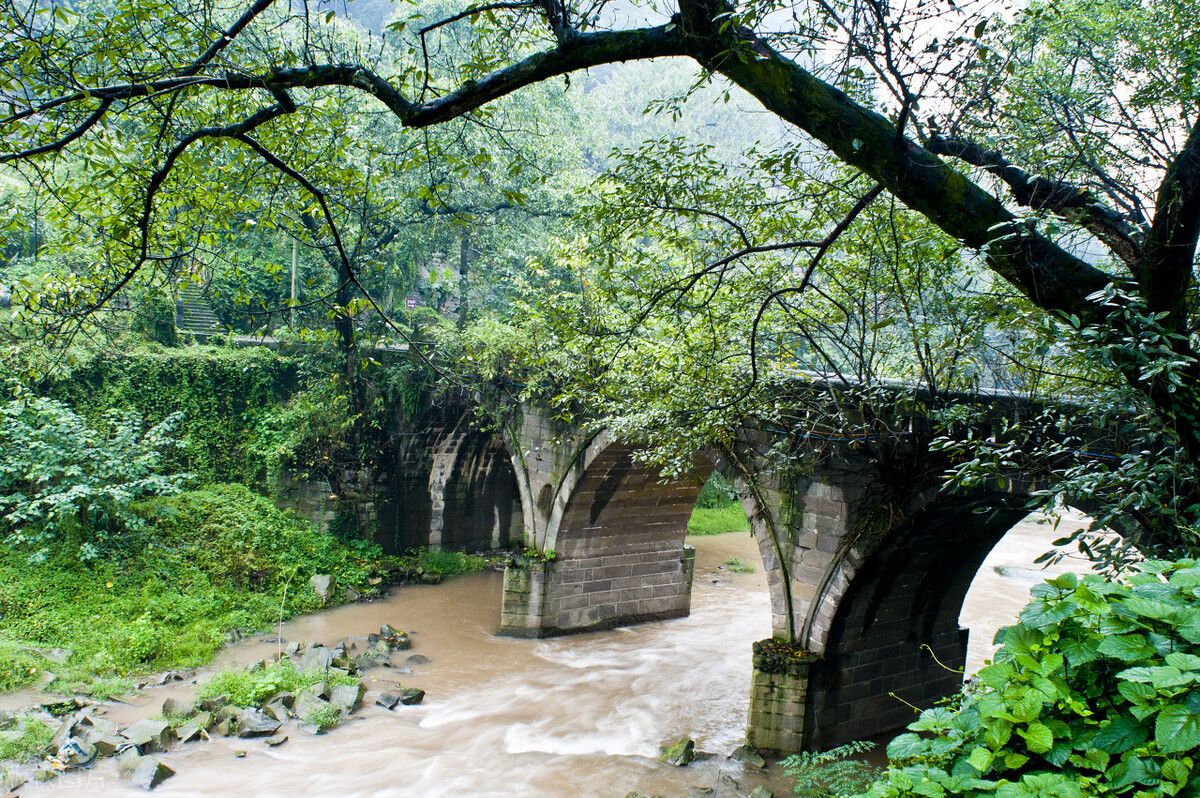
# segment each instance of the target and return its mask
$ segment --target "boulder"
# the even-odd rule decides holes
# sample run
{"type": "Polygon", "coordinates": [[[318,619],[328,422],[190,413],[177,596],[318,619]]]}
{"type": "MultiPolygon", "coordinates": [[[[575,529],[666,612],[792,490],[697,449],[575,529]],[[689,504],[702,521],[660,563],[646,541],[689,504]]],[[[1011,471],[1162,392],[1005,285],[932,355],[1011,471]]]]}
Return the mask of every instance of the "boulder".
{"type": "Polygon", "coordinates": [[[400,700],[399,696],[388,693],[380,693],[375,702],[376,704],[389,710],[393,710],[400,700]]]}
{"type": "Polygon", "coordinates": [[[44,762],[39,764],[34,772],[34,780],[37,782],[45,782],[55,778],[62,772],[49,763],[44,762]]]}
{"type": "Polygon", "coordinates": [[[421,665],[430,663],[432,661],[427,657],[420,654],[415,654],[409,656],[406,660],[407,663],[411,665],[421,665]]]}
{"type": "Polygon", "coordinates": [[[416,705],[421,704],[426,694],[424,690],[413,688],[407,688],[401,691],[399,698],[400,703],[404,705],[416,705]]]}
{"type": "Polygon", "coordinates": [[[228,697],[222,695],[203,699],[199,703],[199,709],[205,711],[214,713],[224,707],[228,704],[228,697]]]}
{"type": "Polygon", "coordinates": [[[288,692],[282,692],[274,695],[268,699],[267,704],[274,704],[279,703],[289,709],[294,706],[295,700],[295,694],[288,692]]]}
{"type": "Polygon", "coordinates": [[[281,735],[277,734],[266,739],[266,744],[271,747],[276,747],[285,743],[288,739],[288,735],[281,735]]]}
{"type": "Polygon", "coordinates": [[[126,728],[121,734],[133,745],[137,747],[141,753],[152,752],[164,752],[169,748],[175,734],[166,720],[143,719],[126,728]]]}
{"type": "Polygon", "coordinates": [[[169,697],[163,700],[162,709],[162,714],[168,718],[182,718],[189,717],[197,712],[197,706],[195,702],[191,702],[172,697],[169,697]]]}
{"type": "Polygon", "coordinates": [[[411,649],[412,643],[410,636],[405,632],[396,630],[388,625],[382,628],[391,630],[389,634],[384,634],[379,642],[386,645],[389,650],[396,651],[411,649]]]}
{"type": "Polygon", "coordinates": [[[297,703],[306,696],[327,699],[330,694],[330,687],[327,682],[321,681],[308,686],[301,690],[297,696],[294,703],[297,703]]]}
{"type": "Polygon", "coordinates": [[[236,727],[238,737],[253,737],[272,735],[279,729],[281,722],[260,710],[252,708],[246,708],[239,714],[236,727]]]}
{"type": "Polygon", "coordinates": [[[693,761],[695,752],[695,741],[685,737],[672,744],[661,746],[659,757],[660,761],[680,767],[686,766],[693,761]]]}
{"type": "Polygon", "coordinates": [[[155,757],[143,756],[137,763],[127,780],[133,785],[148,791],[153,789],[170,777],[176,772],[155,757]]]}
{"type": "Polygon", "coordinates": [[[766,764],[765,759],[756,751],[752,748],[747,746],[739,746],[732,751],[731,758],[744,764],[758,768],[763,768],[766,764]]]}
{"type": "Polygon", "coordinates": [[[301,695],[297,700],[294,710],[295,714],[301,718],[305,718],[330,706],[329,702],[322,698],[312,695],[301,695]]]}
{"type": "Polygon", "coordinates": [[[335,686],[330,693],[329,702],[338,708],[346,714],[350,714],[361,706],[364,689],[360,683],[351,685],[344,684],[335,686]]]}
{"type": "Polygon", "coordinates": [[[98,756],[97,746],[80,737],[71,737],[63,745],[59,747],[55,757],[69,768],[77,768],[91,764],[98,756]]]}
{"type": "Polygon", "coordinates": [[[129,745],[128,741],[122,737],[114,734],[97,734],[89,736],[88,740],[96,749],[98,757],[108,757],[116,755],[122,748],[129,745]]]}
{"type": "Polygon", "coordinates": [[[759,786],[754,788],[749,794],[749,798],[774,798],[773,792],[764,786],[759,786]]]}
{"type": "Polygon", "coordinates": [[[272,701],[264,705],[262,711],[267,715],[281,722],[285,722],[289,719],[290,715],[288,707],[281,701],[272,701]]]}
{"type": "Polygon", "coordinates": [[[311,645],[302,653],[299,665],[300,670],[327,670],[332,666],[334,658],[333,652],[329,649],[320,645],[311,645]]]}
{"type": "Polygon", "coordinates": [[[332,595],[334,584],[333,576],[329,574],[313,574],[309,580],[309,585],[317,595],[323,605],[328,602],[332,595]]]}

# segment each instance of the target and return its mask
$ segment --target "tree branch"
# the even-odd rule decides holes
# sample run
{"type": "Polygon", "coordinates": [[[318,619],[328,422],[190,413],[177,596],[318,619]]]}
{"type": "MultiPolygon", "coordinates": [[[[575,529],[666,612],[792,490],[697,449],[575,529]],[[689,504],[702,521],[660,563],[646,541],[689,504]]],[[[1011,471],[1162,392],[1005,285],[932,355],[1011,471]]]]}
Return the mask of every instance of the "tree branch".
{"type": "Polygon", "coordinates": [[[925,147],[936,155],[953,157],[993,174],[1008,186],[1015,200],[1022,206],[1050,212],[1069,221],[1081,224],[1107,245],[1114,254],[1132,268],[1139,259],[1143,232],[1122,214],[1100,202],[1089,190],[1071,183],[1033,175],[1011,163],[998,152],[987,149],[974,142],[960,138],[938,136],[925,140],[925,147]]]}
{"type": "Polygon", "coordinates": [[[1185,329],[1188,290],[1193,280],[1197,243],[1200,238],[1200,119],[1193,127],[1182,149],[1169,166],[1160,187],[1156,202],[1155,214],[1143,263],[1138,273],[1149,308],[1154,311],[1171,313],[1169,326],[1177,330],[1185,329]]]}

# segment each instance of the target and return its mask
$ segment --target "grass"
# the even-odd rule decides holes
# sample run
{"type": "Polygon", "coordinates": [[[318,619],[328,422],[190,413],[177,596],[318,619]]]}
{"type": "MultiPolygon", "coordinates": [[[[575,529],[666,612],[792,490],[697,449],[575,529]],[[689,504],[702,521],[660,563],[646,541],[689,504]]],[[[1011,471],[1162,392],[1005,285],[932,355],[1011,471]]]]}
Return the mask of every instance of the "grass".
{"type": "Polygon", "coordinates": [[[740,504],[735,501],[721,506],[709,508],[699,507],[695,508],[688,522],[687,531],[688,535],[702,536],[749,531],[750,527],[749,522],[740,504]]]}
{"type": "Polygon", "coordinates": [[[474,573],[484,570],[488,564],[488,558],[475,554],[469,554],[457,551],[444,551],[422,550],[417,554],[417,566],[426,573],[446,577],[474,573]]]}
{"type": "Polygon", "coordinates": [[[26,555],[10,546],[0,548],[0,691],[33,685],[47,669],[57,677],[49,689],[79,691],[105,697],[127,693],[132,675],[207,663],[234,628],[246,632],[268,628],[279,620],[284,585],[288,586],[284,617],[316,610],[322,602],[305,584],[312,573],[332,573],[337,585],[368,596],[380,590],[367,582],[385,563],[376,547],[345,543],[278,509],[268,500],[240,486],[218,485],[144,503],[139,509],[146,523],[141,529],[127,533],[119,548],[110,547],[103,558],[84,564],[74,553],[78,547],[62,546],[42,562],[31,563],[26,555]],[[35,650],[53,646],[71,651],[64,662],[51,662],[35,650]]]}
{"type": "Polygon", "coordinates": [[[282,660],[254,670],[239,668],[225,669],[216,673],[199,686],[197,694],[200,699],[224,697],[230,704],[241,707],[260,707],[269,699],[282,692],[296,693],[318,682],[326,682],[332,685],[360,683],[356,677],[339,674],[331,674],[318,670],[299,670],[290,660],[282,660]]]}
{"type": "Polygon", "coordinates": [[[331,706],[323,706],[312,710],[305,714],[300,720],[311,725],[317,729],[319,734],[325,732],[333,728],[339,724],[342,718],[341,713],[338,708],[331,706]]]}
{"type": "Polygon", "coordinates": [[[735,573],[744,574],[748,574],[756,572],[754,566],[744,563],[739,559],[733,558],[726,561],[725,565],[727,569],[735,573]]]}
{"type": "Polygon", "coordinates": [[[50,744],[55,730],[40,720],[30,715],[14,716],[5,724],[0,724],[0,760],[7,760],[21,762],[40,757],[50,744]]]}

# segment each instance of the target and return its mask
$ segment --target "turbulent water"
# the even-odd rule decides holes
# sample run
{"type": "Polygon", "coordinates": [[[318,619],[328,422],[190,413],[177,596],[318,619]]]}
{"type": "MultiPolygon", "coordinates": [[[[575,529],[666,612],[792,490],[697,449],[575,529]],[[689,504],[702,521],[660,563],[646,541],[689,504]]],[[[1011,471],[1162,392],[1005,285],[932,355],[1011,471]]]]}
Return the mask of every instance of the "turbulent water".
{"type": "MultiPolygon", "coordinates": [[[[745,534],[696,539],[698,568],[689,618],[541,641],[507,639],[494,636],[502,585],[499,573],[480,574],[437,586],[403,588],[381,601],[343,607],[283,624],[283,639],[331,642],[368,634],[385,622],[413,632],[413,652],[431,659],[405,675],[384,667],[368,672],[367,706],[331,734],[315,737],[289,729],[290,741],[274,749],[257,740],[222,739],[182,746],[161,758],[178,773],[154,791],[164,796],[466,796],[618,798],[630,791],[667,796],[685,796],[693,787],[714,785],[722,771],[735,778],[744,791],[763,783],[782,796],[789,792],[779,772],[746,773],[722,756],[681,769],[656,762],[659,745],[688,735],[704,750],[725,755],[742,741],[748,702],[751,642],[770,635],[769,601],[754,542],[745,534]],[[371,704],[377,691],[392,688],[399,682],[428,691],[423,705],[387,711],[371,704]],[[722,565],[733,557],[756,566],[755,574],[736,574],[722,565]]],[[[981,630],[972,635],[972,662],[982,661],[995,627],[1010,621],[1037,577],[1030,563],[1056,534],[1043,524],[1027,522],[1019,526],[985,564],[964,609],[964,622],[981,630]]],[[[120,783],[111,761],[23,791],[36,794],[144,795],[120,783]]],[[[155,712],[165,696],[187,694],[193,688],[184,685],[146,690],[135,705],[112,705],[107,715],[126,722],[155,712]]],[[[276,652],[277,644],[261,638],[228,647],[217,664],[248,663],[276,652]]]]}

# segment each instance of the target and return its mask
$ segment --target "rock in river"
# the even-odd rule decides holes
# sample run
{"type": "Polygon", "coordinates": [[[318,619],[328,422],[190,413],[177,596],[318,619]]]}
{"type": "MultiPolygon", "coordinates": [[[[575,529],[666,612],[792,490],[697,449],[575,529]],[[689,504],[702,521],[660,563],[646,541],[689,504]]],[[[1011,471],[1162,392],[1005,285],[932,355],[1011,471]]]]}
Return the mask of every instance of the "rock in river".
{"type": "Polygon", "coordinates": [[[683,767],[693,762],[695,751],[695,741],[685,737],[674,743],[661,748],[659,759],[665,763],[683,767]]]}
{"type": "Polygon", "coordinates": [[[253,737],[270,735],[275,733],[281,725],[280,721],[257,709],[247,708],[239,714],[237,722],[237,736],[242,737],[253,737]]]}

